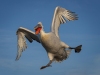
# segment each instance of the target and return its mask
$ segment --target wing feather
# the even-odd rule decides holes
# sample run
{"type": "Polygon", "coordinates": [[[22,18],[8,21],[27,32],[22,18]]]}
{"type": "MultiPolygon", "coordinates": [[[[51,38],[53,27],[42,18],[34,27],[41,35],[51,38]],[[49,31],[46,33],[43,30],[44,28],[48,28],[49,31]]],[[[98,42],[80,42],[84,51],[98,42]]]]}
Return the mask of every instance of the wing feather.
{"type": "Polygon", "coordinates": [[[75,13],[65,9],[61,7],[56,7],[54,14],[52,23],[51,27],[51,31],[55,33],[55,35],[59,38],[58,32],[60,24],[66,23],[67,19],[69,21],[73,20],[77,20],[78,18],[76,14],[75,13]]]}
{"type": "Polygon", "coordinates": [[[34,41],[32,40],[35,40],[40,43],[40,41],[38,37],[36,36],[34,32],[25,28],[21,27],[17,30],[17,36],[18,44],[18,48],[16,60],[18,60],[21,56],[22,52],[27,48],[26,39],[27,38],[30,43],[34,41]],[[26,38],[25,39],[25,37],[26,37],[26,38]]]}

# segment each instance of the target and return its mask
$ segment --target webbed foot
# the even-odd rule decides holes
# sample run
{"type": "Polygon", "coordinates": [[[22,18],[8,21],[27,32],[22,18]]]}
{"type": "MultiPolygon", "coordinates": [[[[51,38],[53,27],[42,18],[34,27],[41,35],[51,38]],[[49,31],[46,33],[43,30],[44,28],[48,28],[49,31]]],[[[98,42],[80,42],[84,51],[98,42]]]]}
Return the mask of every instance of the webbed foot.
{"type": "Polygon", "coordinates": [[[47,67],[53,67],[50,65],[46,65],[48,66],[43,66],[39,69],[43,69],[47,67]]]}

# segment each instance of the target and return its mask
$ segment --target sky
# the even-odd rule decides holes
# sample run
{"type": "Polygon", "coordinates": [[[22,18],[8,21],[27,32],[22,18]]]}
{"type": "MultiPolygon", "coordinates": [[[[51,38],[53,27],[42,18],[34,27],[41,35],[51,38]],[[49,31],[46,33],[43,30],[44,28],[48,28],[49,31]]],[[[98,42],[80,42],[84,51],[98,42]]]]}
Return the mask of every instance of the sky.
{"type": "Polygon", "coordinates": [[[100,41],[100,0],[0,0],[0,47],[0,75],[100,75],[100,51],[99,47],[100,41]],[[78,15],[79,19],[75,21],[73,21],[67,22],[67,23],[60,26],[59,31],[60,39],[70,46],[74,47],[79,45],[82,44],[82,51],[79,53],[74,53],[76,52],[72,51],[68,59],[60,63],[57,63],[53,62],[51,67],[45,68],[47,69],[40,70],[40,67],[47,64],[49,61],[47,54],[43,47],[38,43],[35,40],[32,44],[27,41],[28,48],[23,52],[21,57],[20,60],[16,61],[15,60],[17,52],[17,39],[16,32],[19,27],[24,27],[34,31],[34,26],[36,26],[38,22],[42,22],[45,32],[50,32],[50,28],[52,21],[54,11],[56,6],[60,6],[67,9],[68,10],[70,10],[74,12],[78,15]]]}

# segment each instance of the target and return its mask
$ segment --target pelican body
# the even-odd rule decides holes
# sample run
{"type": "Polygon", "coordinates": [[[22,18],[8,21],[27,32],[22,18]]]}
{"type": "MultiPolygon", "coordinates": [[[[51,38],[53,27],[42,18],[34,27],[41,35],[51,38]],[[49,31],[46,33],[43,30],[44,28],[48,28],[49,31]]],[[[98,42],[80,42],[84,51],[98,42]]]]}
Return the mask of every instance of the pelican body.
{"type": "Polygon", "coordinates": [[[75,50],[75,53],[79,53],[81,50],[82,45],[80,45],[76,47],[71,47],[69,46],[65,43],[60,40],[58,33],[59,26],[67,21],[77,20],[78,18],[76,14],[75,13],[65,9],[65,8],[60,7],[56,7],[53,18],[51,28],[51,32],[47,33],[44,31],[42,23],[40,21],[34,28],[35,32],[32,31],[25,28],[21,27],[17,30],[18,42],[18,51],[16,59],[17,61],[21,56],[22,52],[27,48],[26,42],[26,38],[25,40],[26,37],[29,42],[33,42],[33,40],[35,40],[40,43],[41,43],[44,48],[46,51],[50,61],[49,62],[47,65],[41,67],[40,69],[43,69],[52,65],[49,65],[54,61],[60,62],[66,59],[66,57],[67,59],[72,49],[75,50]],[[37,34],[41,35],[38,38],[37,34]]]}

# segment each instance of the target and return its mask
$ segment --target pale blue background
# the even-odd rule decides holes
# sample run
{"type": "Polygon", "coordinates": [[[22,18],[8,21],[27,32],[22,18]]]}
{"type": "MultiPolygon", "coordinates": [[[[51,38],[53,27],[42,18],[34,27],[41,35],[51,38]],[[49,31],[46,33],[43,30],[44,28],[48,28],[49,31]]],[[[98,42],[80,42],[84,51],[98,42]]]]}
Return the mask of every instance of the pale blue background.
{"type": "Polygon", "coordinates": [[[100,0],[0,0],[0,75],[100,75],[100,47],[99,49],[100,41],[100,0]],[[43,23],[44,29],[47,32],[49,32],[55,7],[58,6],[60,6],[70,10],[77,13],[80,20],[69,22],[63,25],[61,25],[59,32],[61,40],[68,44],[70,46],[76,46],[81,44],[83,45],[82,50],[79,54],[72,51],[72,52],[68,59],[60,63],[54,63],[53,62],[52,67],[41,70],[40,71],[40,67],[48,63],[49,61],[48,57],[45,50],[44,49],[40,44],[34,41],[33,43],[29,43],[27,40],[27,43],[28,47],[26,51],[23,52],[22,56],[19,61],[15,61],[15,59],[17,52],[17,38],[16,33],[17,29],[21,26],[29,29],[34,31],[33,29],[36,24],[40,21],[43,23]]]}

